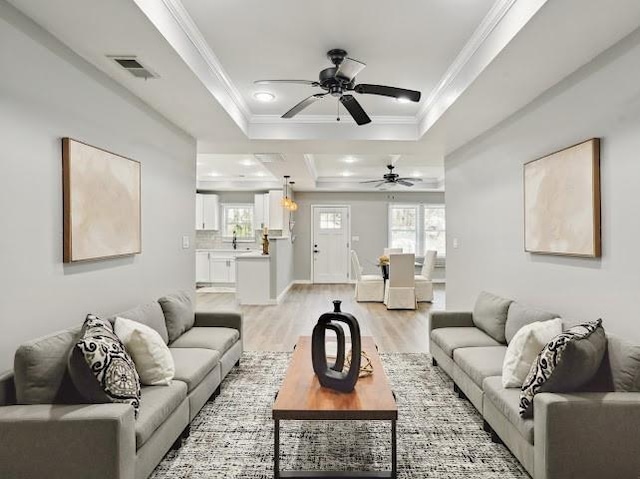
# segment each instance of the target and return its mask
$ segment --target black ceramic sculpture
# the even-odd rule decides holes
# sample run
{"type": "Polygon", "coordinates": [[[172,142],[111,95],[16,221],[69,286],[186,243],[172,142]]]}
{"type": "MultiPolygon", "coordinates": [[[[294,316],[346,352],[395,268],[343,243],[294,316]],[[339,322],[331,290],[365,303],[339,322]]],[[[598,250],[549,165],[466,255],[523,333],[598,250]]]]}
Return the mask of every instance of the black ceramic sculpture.
{"type": "Polygon", "coordinates": [[[341,312],[340,306],[342,301],[334,300],[334,311],[321,315],[313,331],[312,340],[312,359],[314,371],[321,385],[342,392],[352,392],[359,377],[361,357],[361,338],[359,324],[356,318],[352,314],[341,312]],[[326,330],[331,330],[336,333],[337,343],[336,362],[330,367],[327,362],[326,351],[326,330]],[[352,359],[348,371],[343,372],[345,357],[345,335],[343,327],[340,323],[344,323],[349,327],[351,339],[351,355],[352,359]]]}

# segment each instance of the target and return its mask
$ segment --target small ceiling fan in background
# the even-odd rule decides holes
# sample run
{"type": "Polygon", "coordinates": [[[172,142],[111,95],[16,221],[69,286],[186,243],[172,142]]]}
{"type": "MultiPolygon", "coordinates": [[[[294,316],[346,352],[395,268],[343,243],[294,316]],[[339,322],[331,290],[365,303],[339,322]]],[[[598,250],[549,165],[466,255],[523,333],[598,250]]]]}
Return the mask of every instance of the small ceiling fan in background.
{"type": "MultiPolygon", "coordinates": [[[[342,49],[332,49],[326,55],[334,65],[319,72],[319,81],[303,80],[256,80],[254,84],[302,84],[322,88],[326,93],[317,93],[308,97],[297,104],[283,115],[282,118],[292,118],[306,108],[312,104],[328,95],[338,98],[340,102],[354,119],[359,126],[372,122],[370,118],[356,99],[350,92],[383,96],[394,98],[403,101],[420,102],[421,92],[388,86],[368,84],[355,84],[355,78],[366,66],[366,64],[347,57],[347,52],[342,49]]],[[[338,115],[337,121],[341,120],[338,115]]]]}
{"type": "Polygon", "coordinates": [[[403,186],[410,187],[414,186],[414,183],[422,181],[423,180],[419,178],[407,177],[402,177],[398,174],[393,172],[395,167],[391,164],[387,165],[389,172],[384,174],[381,180],[375,180],[361,181],[360,184],[366,184],[377,183],[373,186],[376,188],[379,188],[383,186],[394,185],[398,184],[403,186]]]}

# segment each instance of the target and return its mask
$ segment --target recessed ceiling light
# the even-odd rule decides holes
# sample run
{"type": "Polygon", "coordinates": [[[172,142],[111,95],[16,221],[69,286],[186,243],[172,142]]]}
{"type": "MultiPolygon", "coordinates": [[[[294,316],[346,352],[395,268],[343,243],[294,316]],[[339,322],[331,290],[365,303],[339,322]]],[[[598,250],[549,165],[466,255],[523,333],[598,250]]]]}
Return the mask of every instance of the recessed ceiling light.
{"type": "Polygon", "coordinates": [[[352,172],[348,171],[344,171],[340,174],[344,177],[347,177],[352,175],[352,172]]]}
{"type": "Polygon", "coordinates": [[[261,171],[259,171],[255,173],[255,176],[262,177],[266,176],[265,175],[265,173],[261,171]]]}
{"type": "Polygon", "coordinates": [[[354,163],[358,160],[352,156],[348,156],[343,159],[343,161],[346,163],[354,163]]]}
{"type": "Polygon", "coordinates": [[[275,96],[273,93],[264,91],[258,91],[260,92],[255,92],[253,95],[255,99],[261,102],[271,102],[275,100],[275,96]]]}
{"type": "Polygon", "coordinates": [[[246,166],[253,166],[254,164],[254,162],[252,160],[246,159],[240,162],[241,165],[246,166]]]}
{"type": "Polygon", "coordinates": [[[216,172],[210,172],[204,176],[211,177],[217,177],[220,175],[216,172]]]}
{"type": "Polygon", "coordinates": [[[411,176],[416,178],[421,176],[420,172],[418,171],[414,171],[411,175],[411,176]]]}
{"type": "Polygon", "coordinates": [[[396,99],[398,103],[411,103],[411,100],[409,98],[405,97],[399,97],[396,99]]]}

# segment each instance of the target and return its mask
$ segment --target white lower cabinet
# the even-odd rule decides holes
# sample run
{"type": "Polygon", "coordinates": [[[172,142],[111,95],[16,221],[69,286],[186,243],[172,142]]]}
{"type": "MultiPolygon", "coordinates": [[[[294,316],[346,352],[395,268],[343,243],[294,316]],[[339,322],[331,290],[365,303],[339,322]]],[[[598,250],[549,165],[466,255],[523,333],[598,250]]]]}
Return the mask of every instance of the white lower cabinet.
{"type": "Polygon", "coordinates": [[[210,269],[209,252],[196,252],[196,282],[200,283],[203,282],[210,282],[210,269]]]}
{"type": "Polygon", "coordinates": [[[196,251],[196,282],[201,283],[235,283],[236,273],[235,258],[227,256],[219,256],[214,252],[196,251]]]}

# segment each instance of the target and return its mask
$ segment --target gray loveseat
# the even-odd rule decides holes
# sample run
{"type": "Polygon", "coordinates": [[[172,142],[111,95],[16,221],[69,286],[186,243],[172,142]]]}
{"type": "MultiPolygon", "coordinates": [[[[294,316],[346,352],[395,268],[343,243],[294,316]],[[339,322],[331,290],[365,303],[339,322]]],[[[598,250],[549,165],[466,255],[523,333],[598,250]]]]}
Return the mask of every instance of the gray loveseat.
{"type": "MultiPolygon", "coordinates": [[[[236,313],[196,313],[194,326],[169,344],[175,364],[175,377],[170,386],[143,386],[139,417],[135,420],[133,407],[123,404],[68,404],[74,388],[67,374],[67,358],[81,327],[66,330],[24,343],[16,353],[14,372],[0,373],[0,478],[53,478],[132,479],[146,478],[172,446],[177,447],[188,433],[190,422],[208,400],[218,394],[221,381],[239,361],[242,354],[242,316],[236,313]]],[[[116,315],[144,323],[158,331],[168,344],[169,338],[161,305],[155,301],[116,315]]]]}
{"type": "Polygon", "coordinates": [[[614,336],[608,335],[608,348],[599,372],[593,383],[606,392],[583,392],[567,394],[541,393],[534,397],[534,419],[522,419],[519,414],[519,388],[502,388],[502,366],[508,343],[520,327],[534,321],[551,319],[558,316],[482,292],[473,312],[432,312],[430,319],[430,348],[434,364],[442,368],[454,380],[454,389],[462,398],[467,398],[484,417],[485,427],[495,442],[502,442],[507,446],[534,479],[566,479],[639,478],[640,474],[640,392],[627,392],[631,390],[638,391],[638,377],[628,367],[629,344],[614,336]],[[619,379],[624,377],[627,384],[622,385],[619,379]]]}

